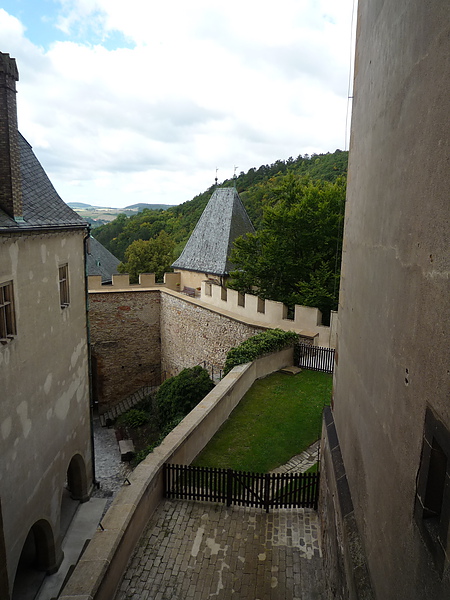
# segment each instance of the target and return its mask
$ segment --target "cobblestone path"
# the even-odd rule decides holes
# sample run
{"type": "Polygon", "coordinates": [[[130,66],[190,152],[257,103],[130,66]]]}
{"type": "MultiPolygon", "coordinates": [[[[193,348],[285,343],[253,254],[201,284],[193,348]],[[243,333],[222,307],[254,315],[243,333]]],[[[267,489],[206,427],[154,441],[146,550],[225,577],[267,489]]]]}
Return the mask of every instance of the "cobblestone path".
{"type": "Polygon", "coordinates": [[[233,507],[204,503],[165,500],[156,511],[130,560],[115,600],[200,600],[214,598],[218,600],[320,600],[323,596],[323,579],[321,555],[319,547],[317,514],[311,509],[279,509],[267,514],[260,509],[233,507]]]}

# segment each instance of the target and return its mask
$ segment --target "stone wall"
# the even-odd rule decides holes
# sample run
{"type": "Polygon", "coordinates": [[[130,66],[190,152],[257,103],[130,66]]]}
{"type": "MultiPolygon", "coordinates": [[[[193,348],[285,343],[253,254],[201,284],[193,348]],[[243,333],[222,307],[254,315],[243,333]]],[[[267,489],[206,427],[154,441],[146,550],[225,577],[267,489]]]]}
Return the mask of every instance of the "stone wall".
{"type": "Polygon", "coordinates": [[[239,344],[246,339],[264,330],[265,328],[249,325],[214,311],[210,310],[179,295],[163,293],[161,304],[161,350],[162,370],[170,375],[178,373],[182,368],[194,366],[205,361],[211,365],[222,368],[229,349],[239,344]]]}
{"type": "Polygon", "coordinates": [[[160,314],[160,289],[144,291],[140,290],[116,291],[92,291],[89,295],[89,310],[93,366],[93,386],[94,400],[98,400],[100,413],[117,403],[132,393],[155,380],[160,375],[161,355],[160,314]]]}
{"type": "Polygon", "coordinates": [[[333,397],[333,415],[355,517],[376,599],[415,600],[448,600],[450,587],[450,447],[441,442],[441,431],[450,432],[449,373],[450,274],[449,245],[450,200],[449,139],[446,125],[450,111],[449,3],[418,0],[359,0],[352,123],[341,278],[337,354],[333,397]],[[430,501],[437,502],[434,511],[423,509],[430,501]],[[433,461],[448,465],[438,473],[433,461]],[[430,426],[426,415],[433,414],[436,425],[430,426]]]}

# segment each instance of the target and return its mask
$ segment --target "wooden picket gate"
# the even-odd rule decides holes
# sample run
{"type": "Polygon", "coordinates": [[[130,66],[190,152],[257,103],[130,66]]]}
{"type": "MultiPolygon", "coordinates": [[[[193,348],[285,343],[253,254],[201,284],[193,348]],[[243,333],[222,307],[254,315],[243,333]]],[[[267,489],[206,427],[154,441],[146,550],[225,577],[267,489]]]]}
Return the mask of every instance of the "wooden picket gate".
{"type": "Polygon", "coordinates": [[[267,474],[255,473],[226,469],[169,464],[164,464],[164,493],[167,498],[226,503],[228,507],[232,504],[243,506],[262,507],[268,512],[270,508],[285,508],[300,507],[317,509],[319,486],[319,473],[289,473],[267,474]]]}
{"type": "Polygon", "coordinates": [[[318,371],[329,373],[333,373],[334,367],[334,362],[335,350],[331,348],[313,346],[302,343],[298,345],[298,366],[302,368],[318,371]]]}

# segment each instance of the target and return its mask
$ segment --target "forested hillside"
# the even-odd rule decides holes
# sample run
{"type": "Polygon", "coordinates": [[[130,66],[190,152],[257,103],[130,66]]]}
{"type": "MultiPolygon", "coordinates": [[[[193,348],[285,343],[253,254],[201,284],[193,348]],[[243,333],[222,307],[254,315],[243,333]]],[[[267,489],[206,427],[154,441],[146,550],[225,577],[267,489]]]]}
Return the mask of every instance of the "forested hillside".
{"type": "MultiPolygon", "coordinates": [[[[223,182],[221,187],[235,185],[257,231],[236,241],[231,257],[236,268],[227,285],[244,293],[258,288],[260,297],[282,302],[289,306],[297,304],[319,307],[327,322],[331,310],[337,309],[348,153],[337,150],[332,154],[306,156],[280,161],[241,173],[236,179],[223,182]]],[[[137,282],[139,273],[154,272],[158,281],[181,252],[214,190],[213,186],[192,200],[165,210],[144,210],[137,215],[128,217],[122,214],[112,222],[93,231],[93,235],[122,261],[118,271],[129,273],[132,282],[137,282]]]]}
{"type": "MultiPolygon", "coordinates": [[[[144,210],[139,214],[128,217],[124,214],[119,215],[115,220],[94,230],[92,234],[121,261],[125,261],[125,253],[130,244],[136,240],[148,240],[157,238],[161,231],[165,231],[175,244],[174,259],[180,254],[214,190],[212,185],[209,189],[183,204],[164,210],[144,210]]],[[[275,181],[290,172],[298,176],[308,175],[315,181],[335,182],[338,177],[345,176],[347,171],[348,152],[337,150],[333,153],[309,156],[300,156],[296,159],[279,160],[272,164],[250,169],[247,173],[241,172],[236,179],[225,180],[220,186],[230,186],[235,185],[256,229],[260,228],[262,221],[264,204],[270,201],[275,181]]]]}

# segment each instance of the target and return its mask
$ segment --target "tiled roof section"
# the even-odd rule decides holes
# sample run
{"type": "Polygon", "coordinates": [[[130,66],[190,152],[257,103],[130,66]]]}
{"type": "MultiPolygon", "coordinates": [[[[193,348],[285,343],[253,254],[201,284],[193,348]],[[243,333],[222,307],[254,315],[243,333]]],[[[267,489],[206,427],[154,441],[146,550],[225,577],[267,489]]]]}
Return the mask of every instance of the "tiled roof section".
{"type": "Polygon", "coordinates": [[[254,228],[235,188],[217,188],[211,197],[182,253],[172,266],[176,268],[201,272],[217,275],[226,275],[233,270],[233,266],[228,259],[234,240],[241,235],[254,232],[254,228]]]}
{"type": "Polygon", "coordinates": [[[80,227],[87,226],[86,222],[68,206],[64,202],[60,197],[53,186],[43,168],[34,154],[32,148],[19,132],[20,159],[22,183],[23,217],[23,222],[16,222],[0,209],[0,228],[16,229],[17,230],[24,229],[50,227],[80,227]]]}
{"type": "Polygon", "coordinates": [[[94,275],[101,275],[103,283],[110,282],[112,281],[112,275],[118,273],[117,268],[120,261],[108,250],[99,242],[95,238],[91,237],[89,239],[89,251],[87,255],[87,271],[89,276],[94,275]]]}

